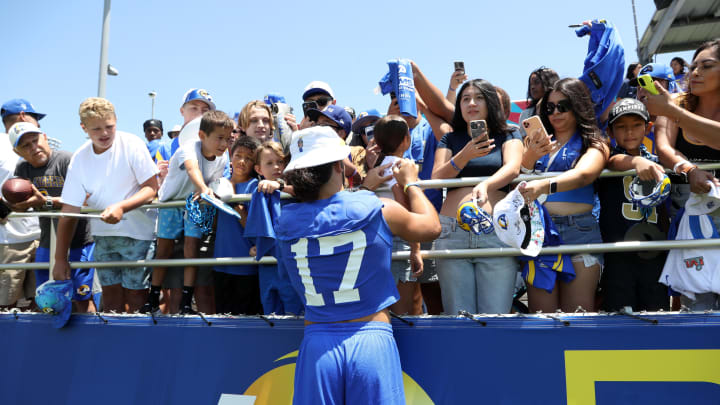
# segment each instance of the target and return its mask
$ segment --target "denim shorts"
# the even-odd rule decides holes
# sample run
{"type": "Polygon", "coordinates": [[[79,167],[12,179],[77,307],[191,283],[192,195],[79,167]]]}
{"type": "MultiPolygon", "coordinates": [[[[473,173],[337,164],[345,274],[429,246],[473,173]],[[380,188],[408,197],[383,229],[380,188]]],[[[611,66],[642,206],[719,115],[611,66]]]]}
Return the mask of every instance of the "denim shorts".
{"type": "MultiPolygon", "coordinates": [[[[391,265],[391,271],[395,282],[413,282],[417,281],[417,278],[413,277],[410,262],[409,260],[392,260],[391,265]]],[[[397,237],[393,237],[393,252],[409,252],[410,248],[409,244],[401,238],[397,237]]]]}
{"type": "MultiPolygon", "coordinates": [[[[552,219],[561,237],[564,244],[589,244],[602,243],[602,239],[598,222],[591,212],[587,212],[579,214],[566,216],[552,216],[552,219]]],[[[597,253],[591,254],[585,253],[572,255],[572,261],[583,261],[586,268],[598,263],[602,266],[603,262],[603,253],[597,253]]]]}
{"type": "MultiPolygon", "coordinates": [[[[445,313],[451,315],[457,315],[459,311],[464,310],[473,313],[488,313],[492,314],[509,313],[512,302],[519,264],[515,257],[484,257],[449,259],[436,259],[443,305],[445,313]]],[[[435,249],[440,250],[474,249],[508,247],[499,240],[495,233],[477,235],[462,229],[458,226],[455,218],[439,215],[442,228],[441,235],[435,242],[435,249]]]]}
{"type": "Polygon", "coordinates": [[[199,226],[187,218],[186,209],[182,207],[176,207],[172,208],[164,208],[159,210],[157,237],[159,238],[175,240],[179,238],[183,233],[187,236],[202,239],[203,237],[203,233],[199,226]]]}
{"type": "MultiPolygon", "coordinates": [[[[94,236],[95,244],[94,259],[99,262],[114,261],[130,261],[143,260],[152,258],[154,251],[150,249],[153,241],[147,240],[142,240],[121,236],[94,236]]],[[[96,271],[99,279],[102,286],[116,285],[121,284],[123,288],[134,290],[147,289],[150,285],[150,268],[146,267],[117,267],[115,268],[98,268],[96,271]]]]}

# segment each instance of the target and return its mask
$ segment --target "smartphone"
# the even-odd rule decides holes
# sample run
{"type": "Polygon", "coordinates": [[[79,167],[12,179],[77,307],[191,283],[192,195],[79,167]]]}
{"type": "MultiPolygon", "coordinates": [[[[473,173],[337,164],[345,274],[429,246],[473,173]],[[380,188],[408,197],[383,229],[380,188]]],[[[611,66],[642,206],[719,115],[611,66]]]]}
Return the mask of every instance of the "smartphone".
{"type": "Polygon", "coordinates": [[[464,62],[462,61],[454,61],[454,70],[457,71],[461,71],[463,75],[464,73],[465,75],[465,71],[464,62]]]}
{"type": "Polygon", "coordinates": [[[374,125],[370,125],[365,128],[365,134],[368,142],[370,142],[374,137],[374,125]]]}
{"type": "Polygon", "coordinates": [[[391,101],[392,100],[396,99],[396,93],[394,91],[390,92],[391,101]]]}
{"type": "Polygon", "coordinates": [[[536,132],[537,129],[540,129],[542,135],[547,136],[547,133],[545,129],[539,116],[531,116],[523,121],[522,124],[525,131],[526,136],[529,136],[536,132]]]}
{"type": "Polygon", "coordinates": [[[310,102],[304,102],[302,105],[302,107],[304,115],[307,115],[307,111],[311,109],[319,109],[317,102],[313,101],[308,101],[310,102]]]}
{"type": "Polygon", "coordinates": [[[488,140],[488,136],[487,125],[485,120],[475,120],[470,122],[470,127],[471,131],[470,135],[472,139],[480,138],[479,142],[483,142],[488,140]]]}
{"type": "Polygon", "coordinates": [[[656,88],[654,84],[653,79],[650,75],[647,74],[645,75],[638,76],[638,83],[640,87],[641,87],[650,93],[650,94],[657,95],[659,94],[659,92],[656,88]]]}

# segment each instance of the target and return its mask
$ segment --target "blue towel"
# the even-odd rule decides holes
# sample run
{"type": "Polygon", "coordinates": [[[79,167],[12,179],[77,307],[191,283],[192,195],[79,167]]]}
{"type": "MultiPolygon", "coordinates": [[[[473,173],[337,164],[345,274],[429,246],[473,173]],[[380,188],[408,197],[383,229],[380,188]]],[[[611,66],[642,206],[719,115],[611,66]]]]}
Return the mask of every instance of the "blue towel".
{"type": "Polygon", "coordinates": [[[252,195],[249,208],[249,212],[244,232],[244,236],[249,239],[254,239],[256,248],[256,261],[268,254],[276,257],[276,236],[274,226],[281,212],[280,195],[279,190],[269,195],[256,191],[252,195]]]}
{"type": "Polygon", "coordinates": [[[583,74],[579,79],[585,83],[590,91],[595,108],[596,117],[600,116],[614,100],[623,82],[625,62],[624,57],[624,48],[618,32],[611,23],[604,20],[592,20],[592,27],[584,26],[576,30],[576,34],[579,38],[590,33],[587,55],[584,62],[583,74]]]}
{"type": "Polygon", "coordinates": [[[383,95],[394,92],[397,98],[401,114],[414,117],[417,117],[417,109],[415,95],[415,89],[411,64],[409,60],[405,59],[393,59],[388,61],[389,71],[379,82],[380,88],[383,95]]]}

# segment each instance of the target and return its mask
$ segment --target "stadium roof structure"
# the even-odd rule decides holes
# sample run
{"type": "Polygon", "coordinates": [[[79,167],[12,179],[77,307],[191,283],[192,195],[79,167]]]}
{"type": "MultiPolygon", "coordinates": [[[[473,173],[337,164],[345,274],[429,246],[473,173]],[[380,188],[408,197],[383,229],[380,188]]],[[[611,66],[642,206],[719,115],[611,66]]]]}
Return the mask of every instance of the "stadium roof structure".
{"type": "Polygon", "coordinates": [[[640,62],[644,64],[651,62],[652,56],[658,53],[665,53],[694,50],[703,42],[720,37],[720,0],[655,0],[656,10],[639,43],[637,51],[640,62]]]}

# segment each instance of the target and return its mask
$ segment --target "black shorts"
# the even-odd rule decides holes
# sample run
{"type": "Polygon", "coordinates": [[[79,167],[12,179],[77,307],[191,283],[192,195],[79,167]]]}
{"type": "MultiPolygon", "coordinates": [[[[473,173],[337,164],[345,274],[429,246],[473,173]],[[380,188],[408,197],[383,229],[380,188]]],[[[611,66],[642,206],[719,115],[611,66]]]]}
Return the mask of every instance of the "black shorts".
{"type": "Polygon", "coordinates": [[[214,275],[216,310],[216,314],[249,315],[255,315],[263,313],[260,297],[259,280],[258,275],[236,275],[215,271],[213,271],[214,275]]]}
{"type": "Polygon", "coordinates": [[[605,261],[600,283],[603,295],[603,302],[602,309],[608,312],[620,311],[624,306],[631,306],[634,311],[656,311],[662,309],[669,310],[669,298],[667,286],[658,282],[664,265],[667,252],[662,252],[655,258],[648,260],[641,259],[635,253],[629,252],[605,253],[605,261]]]}

